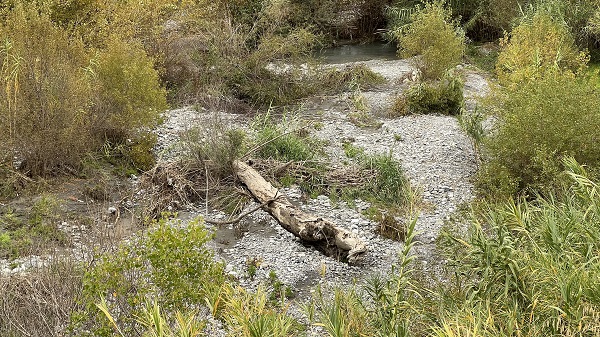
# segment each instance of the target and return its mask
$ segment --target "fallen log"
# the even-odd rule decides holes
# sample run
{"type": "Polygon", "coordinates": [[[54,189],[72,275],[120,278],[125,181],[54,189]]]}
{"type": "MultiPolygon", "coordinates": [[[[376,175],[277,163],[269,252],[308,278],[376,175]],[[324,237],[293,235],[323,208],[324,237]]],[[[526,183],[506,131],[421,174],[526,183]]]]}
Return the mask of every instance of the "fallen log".
{"type": "Polygon", "coordinates": [[[235,160],[233,164],[234,171],[238,178],[246,187],[257,202],[261,204],[263,209],[276,219],[282,227],[328,256],[332,256],[342,260],[346,260],[350,263],[355,263],[367,250],[365,244],[353,233],[326,219],[306,213],[295,206],[272,185],[267,181],[254,169],[243,161],[235,160]]]}

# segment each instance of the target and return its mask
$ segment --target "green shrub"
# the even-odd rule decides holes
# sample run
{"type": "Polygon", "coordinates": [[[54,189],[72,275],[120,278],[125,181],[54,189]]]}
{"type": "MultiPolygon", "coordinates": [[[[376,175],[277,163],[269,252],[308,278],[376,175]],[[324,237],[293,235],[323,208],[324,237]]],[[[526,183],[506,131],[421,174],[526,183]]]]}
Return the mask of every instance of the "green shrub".
{"type": "Polygon", "coordinates": [[[117,252],[100,256],[98,261],[86,274],[83,280],[84,287],[81,302],[87,308],[83,311],[75,314],[73,320],[74,328],[82,334],[84,330],[91,331],[93,335],[111,336],[111,327],[106,320],[102,319],[95,305],[101,297],[107,298],[109,310],[115,315],[116,321],[123,331],[131,332],[140,326],[133,315],[142,313],[147,296],[156,297],[158,303],[166,312],[187,311],[204,302],[204,298],[209,296],[211,289],[219,288],[225,278],[222,264],[215,261],[212,252],[204,245],[211,239],[211,235],[205,230],[203,224],[197,219],[185,225],[178,221],[171,222],[164,218],[152,225],[148,233],[129,243],[122,243],[117,252]]]}
{"type": "Polygon", "coordinates": [[[496,66],[496,71],[501,84],[506,85],[521,83],[528,81],[533,81],[554,72],[569,74],[574,74],[585,67],[588,58],[586,54],[578,51],[568,27],[554,18],[543,12],[536,12],[530,19],[525,18],[522,23],[511,32],[510,38],[506,35],[501,42],[501,49],[496,66]]]}
{"type": "MultiPolygon", "coordinates": [[[[419,114],[438,113],[449,115],[457,115],[461,113],[464,104],[463,89],[463,84],[460,78],[452,75],[448,75],[440,81],[432,83],[423,82],[410,87],[405,94],[407,112],[419,114]]],[[[395,104],[398,108],[402,107],[401,103],[395,104]]]]}
{"type": "Polygon", "coordinates": [[[96,120],[94,132],[104,136],[106,140],[121,144],[129,138],[135,138],[141,132],[146,131],[156,126],[160,120],[160,113],[167,108],[165,90],[160,87],[158,73],[154,70],[152,61],[146,54],[141,46],[130,42],[126,43],[112,37],[107,48],[99,54],[96,67],[91,68],[95,82],[98,95],[95,99],[94,110],[96,120]]]}
{"type": "Polygon", "coordinates": [[[0,158],[4,163],[13,161],[15,155],[20,162],[22,170],[33,176],[78,172],[82,161],[88,154],[97,151],[107,142],[114,146],[120,145],[131,146],[127,151],[120,151],[119,155],[127,154],[127,161],[142,169],[150,167],[152,160],[149,156],[153,144],[145,134],[160,121],[159,113],[166,108],[165,90],[160,87],[157,73],[153,68],[153,63],[139,44],[131,41],[123,42],[111,35],[104,42],[109,42],[106,49],[92,49],[86,46],[77,34],[53,22],[47,13],[50,8],[36,2],[28,3],[17,1],[16,5],[7,14],[7,20],[0,28],[1,45],[0,50],[0,83],[5,89],[0,94],[0,126],[9,132],[1,134],[0,158]]]}
{"type": "Polygon", "coordinates": [[[597,168],[600,164],[600,153],[596,150],[600,127],[600,92],[589,78],[574,79],[568,76],[541,78],[535,82],[530,82],[514,90],[505,90],[504,94],[496,97],[492,106],[502,112],[497,127],[483,143],[484,169],[480,174],[479,185],[485,188],[484,194],[493,195],[504,195],[513,187],[512,194],[529,189],[545,191],[557,186],[561,172],[560,158],[565,155],[574,156],[580,163],[597,168]]]}
{"type": "Polygon", "coordinates": [[[464,34],[451,19],[451,13],[449,9],[445,8],[443,2],[437,0],[436,2],[428,3],[413,15],[413,20],[407,28],[397,39],[403,55],[410,56],[421,55],[415,59],[416,66],[421,72],[423,77],[427,79],[440,79],[447,71],[460,63],[463,56],[465,47],[464,38],[464,34]]]}

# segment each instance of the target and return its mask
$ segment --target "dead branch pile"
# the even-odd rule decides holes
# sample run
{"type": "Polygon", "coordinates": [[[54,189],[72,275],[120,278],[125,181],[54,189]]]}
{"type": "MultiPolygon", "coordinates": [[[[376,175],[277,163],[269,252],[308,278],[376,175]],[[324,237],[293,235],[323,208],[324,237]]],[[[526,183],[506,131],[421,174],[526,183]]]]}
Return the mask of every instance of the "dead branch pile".
{"type": "Polygon", "coordinates": [[[163,163],[148,171],[142,176],[140,186],[144,190],[144,217],[157,218],[162,213],[166,211],[174,211],[188,204],[200,201],[206,196],[206,179],[205,170],[201,168],[195,168],[191,165],[187,165],[181,162],[175,162],[173,163],[163,163]]]}

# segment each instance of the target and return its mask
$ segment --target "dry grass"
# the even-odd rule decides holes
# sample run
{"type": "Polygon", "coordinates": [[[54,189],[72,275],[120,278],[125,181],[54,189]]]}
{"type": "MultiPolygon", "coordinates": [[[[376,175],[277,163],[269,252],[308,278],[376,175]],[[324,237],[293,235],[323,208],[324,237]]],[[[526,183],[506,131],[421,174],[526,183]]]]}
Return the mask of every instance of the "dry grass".
{"type": "Polygon", "coordinates": [[[0,275],[0,336],[57,337],[65,336],[71,313],[78,309],[80,305],[74,300],[81,293],[82,287],[81,280],[83,275],[82,271],[73,260],[66,259],[53,263],[50,267],[37,269],[24,274],[14,275],[0,275]]]}

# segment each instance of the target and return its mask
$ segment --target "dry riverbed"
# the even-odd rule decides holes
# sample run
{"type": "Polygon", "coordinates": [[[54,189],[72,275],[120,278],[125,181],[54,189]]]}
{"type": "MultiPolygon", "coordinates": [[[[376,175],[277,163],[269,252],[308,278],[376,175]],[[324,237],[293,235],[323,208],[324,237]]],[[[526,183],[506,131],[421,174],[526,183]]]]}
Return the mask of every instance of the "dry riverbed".
{"type": "MultiPolygon", "coordinates": [[[[342,144],[346,142],[371,154],[391,154],[402,166],[412,186],[423,200],[416,225],[418,244],[415,249],[423,268],[432,271],[439,262],[435,255],[435,241],[441,228],[460,205],[469,202],[473,196],[472,177],[476,169],[476,159],[469,139],[459,126],[455,117],[435,115],[417,115],[394,118],[385,118],[395,99],[409,84],[415,72],[407,60],[361,62],[387,79],[387,83],[373,90],[359,92],[366,104],[366,112],[376,116],[378,128],[366,128],[355,125],[350,116],[353,110],[350,93],[335,96],[315,97],[304,101],[298,117],[321,125],[311,130],[311,136],[324,141],[327,158],[334,165],[347,161],[342,144]]],[[[295,304],[309,299],[314,286],[319,284],[324,287],[345,286],[363,282],[369,275],[389,273],[396,260],[403,243],[385,238],[376,233],[377,224],[363,215],[370,203],[358,200],[349,205],[343,201],[333,202],[327,197],[307,198],[298,187],[293,186],[281,190],[290,200],[307,212],[322,216],[355,233],[367,244],[368,250],[360,264],[351,265],[323,255],[285,230],[265,212],[258,210],[237,224],[212,227],[217,236],[212,244],[218,256],[227,263],[226,271],[238,279],[245,288],[254,289],[261,283],[266,283],[273,274],[295,293],[295,304]],[[249,263],[256,267],[250,276],[249,263]]],[[[190,107],[172,110],[165,113],[165,123],[156,131],[159,141],[157,153],[161,162],[175,161],[181,153],[181,135],[192,127],[209,127],[216,117],[222,124],[248,129],[251,116],[197,110],[190,107]]],[[[95,206],[94,211],[102,226],[128,227],[123,223],[124,216],[115,221],[115,211],[130,210],[135,207],[136,199],[143,198],[143,190],[135,190],[138,180],[134,177],[126,182],[127,192],[95,206]]],[[[487,79],[475,70],[459,66],[465,80],[465,94],[468,109],[474,108],[474,98],[487,94],[488,89],[487,79]]],[[[0,273],[15,273],[46,264],[48,259],[40,255],[12,261],[0,260],[0,273]]],[[[83,241],[89,229],[77,225],[76,229],[66,220],[60,228],[73,238],[77,245],[71,250],[85,257],[83,241]]],[[[197,216],[206,216],[204,204],[187,205],[179,214],[184,221],[197,216]]],[[[224,213],[213,210],[207,215],[213,219],[225,219],[224,213]]],[[[83,201],[65,194],[64,199],[75,206],[83,201]]],[[[216,336],[225,334],[214,321],[212,334],[216,336]]],[[[304,319],[294,304],[289,310],[300,319],[304,319]]],[[[311,327],[309,333],[314,336],[322,335],[318,327],[311,327]]],[[[335,67],[345,67],[350,64],[340,64],[335,67]]],[[[256,205],[246,205],[247,210],[256,205]]]]}

